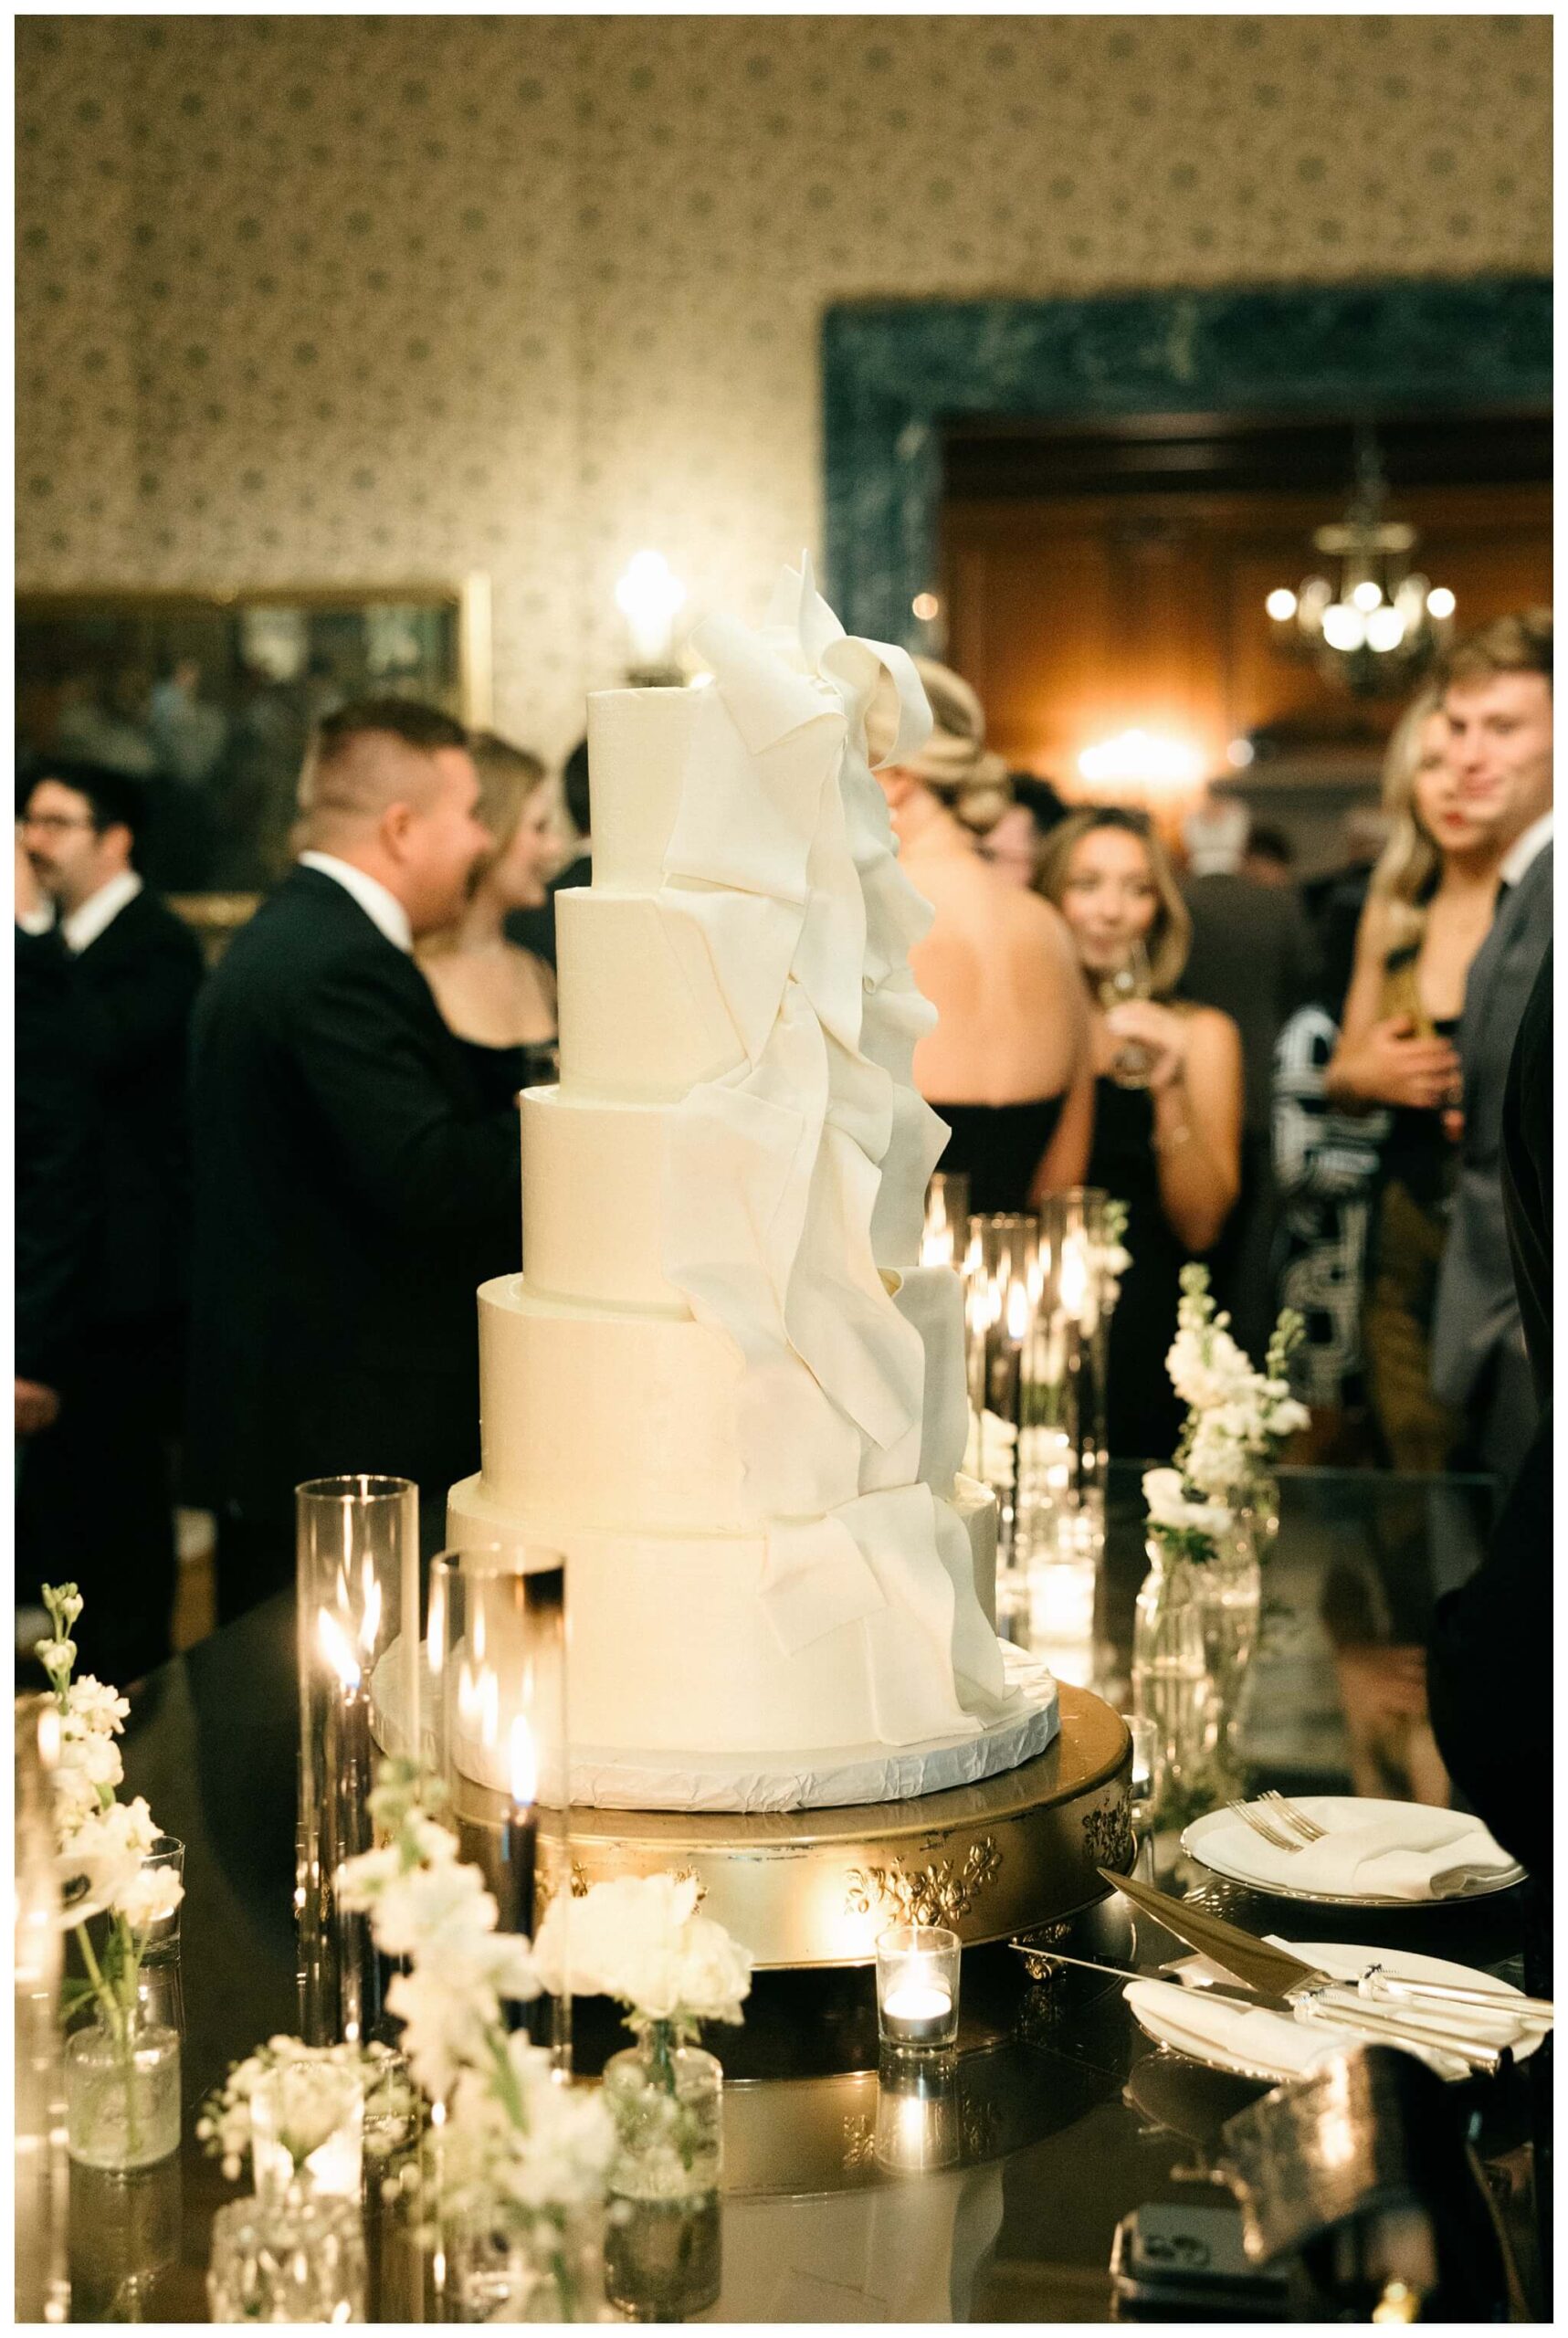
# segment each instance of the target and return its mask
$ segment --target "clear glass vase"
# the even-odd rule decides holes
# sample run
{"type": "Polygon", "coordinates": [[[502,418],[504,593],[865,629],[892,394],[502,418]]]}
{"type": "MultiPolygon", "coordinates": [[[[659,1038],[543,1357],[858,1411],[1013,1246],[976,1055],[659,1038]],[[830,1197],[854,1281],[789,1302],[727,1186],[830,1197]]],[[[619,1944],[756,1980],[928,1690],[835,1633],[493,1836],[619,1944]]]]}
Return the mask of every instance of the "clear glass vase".
{"type": "Polygon", "coordinates": [[[521,2220],[515,2201],[497,2202],[493,2217],[471,2210],[448,2223],[442,2236],[442,2272],[436,2319],[462,2323],[506,2322],[560,2323],[592,2322],[605,2319],[604,2222],[598,2211],[541,2212],[530,2220],[521,2220]]]}
{"type": "Polygon", "coordinates": [[[100,2169],[129,2170],[149,2166],[178,2151],[181,2134],[181,2060],[179,2038],[173,2029],[145,2021],[135,2006],[96,2019],[67,2038],[65,2052],[68,2147],[72,2160],[100,2169]]]}
{"type": "Polygon", "coordinates": [[[722,2267],[720,2205],[716,2192],[694,2202],[642,2200],[617,2202],[607,2228],[605,2253],[605,2291],[609,2301],[626,2320],[668,2322],[688,2319],[713,2305],[721,2293],[722,2267]]]}
{"type": "Polygon", "coordinates": [[[1279,1489],[1278,1477],[1268,1470],[1258,1470],[1248,1480],[1236,1511],[1237,1522],[1250,1537],[1256,1559],[1261,1564],[1268,1560],[1279,1530],[1279,1489]]]}
{"type": "Polygon", "coordinates": [[[219,2209],[214,2220],[207,2286],[210,2319],[215,2322],[324,2323],[363,2322],[366,2318],[366,2260],[362,2221],[357,2205],[295,2185],[277,2197],[241,2199],[219,2209]]]}
{"type": "Polygon", "coordinates": [[[619,2147],[608,2183],[611,2194],[631,2200],[694,2200],[716,2189],[720,2177],[722,2069],[716,2058],[699,2048],[677,2045],[671,2023],[657,2020],[638,2025],[638,2044],[609,2059],[604,2073],[605,2098],[616,2123],[619,2147]]]}
{"type": "Polygon", "coordinates": [[[1202,1806],[1202,1786],[1211,1732],[1211,1700],[1204,1636],[1204,1607],[1199,1580],[1205,1569],[1189,1558],[1169,1553],[1161,1538],[1151,1534],[1145,1543],[1150,1566],[1138,1596],[1134,1617],[1132,1682],[1134,1713],[1152,1729],[1150,1801],[1152,1821],[1157,1826],[1175,1825],[1202,1806]]]}
{"type": "Polygon", "coordinates": [[[1246,1677],[1257,1643],[1261,1606],[1261,1571],[1254,1533],[1240,1521],[1220,1542],[1213,1559],[1195,1570],[1212,1708],[1212,1725],[1217,1744],[1233,1748],[1246,1677]]]}
{"type": "Polygon", "coordinates": [[[1238,1515],[1231,1532],[1221,1539],[1212,1559],[1195,1570],[1210,1699],[1211,1799],[1228,1798],[1245,1790],[1245,1770],[1240,1743],[1248,1672],[1258,1640],[1261,1608],[1261,1569],[1250,1522],[1238,1515]]]}

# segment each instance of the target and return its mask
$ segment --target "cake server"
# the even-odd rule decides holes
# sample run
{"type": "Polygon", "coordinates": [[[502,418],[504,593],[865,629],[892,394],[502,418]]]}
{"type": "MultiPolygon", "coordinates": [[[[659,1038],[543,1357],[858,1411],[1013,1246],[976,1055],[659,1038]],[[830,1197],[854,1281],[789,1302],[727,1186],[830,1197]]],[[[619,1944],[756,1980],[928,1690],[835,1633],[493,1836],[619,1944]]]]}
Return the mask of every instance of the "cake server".
{"type": "MultiPolygon", "coordinates": [[[[1371,2002],[1358,1993],[1357,1984],[1326,1973],[1213,1915],[1135,1880],[1101,1869],[1100,1872],[1135,1905],[1222,1970],[1262,1995],[1280,1997],[1302,2017],[1373,2038],[1422,2045],[1454,2054],[1490,2076],[1512,2061],[1510,2048],[1489,2044],[1442,2024],[1443,2007],[1409,2003],[1371,2002]]],[[[1498,2012],[1511,2017],[1511,2001],[1496,2001],[1498,2012]]],[[[1460,2020],[1463,2008],[1449,2007],[1453,2019],[1460,2020]]]]}

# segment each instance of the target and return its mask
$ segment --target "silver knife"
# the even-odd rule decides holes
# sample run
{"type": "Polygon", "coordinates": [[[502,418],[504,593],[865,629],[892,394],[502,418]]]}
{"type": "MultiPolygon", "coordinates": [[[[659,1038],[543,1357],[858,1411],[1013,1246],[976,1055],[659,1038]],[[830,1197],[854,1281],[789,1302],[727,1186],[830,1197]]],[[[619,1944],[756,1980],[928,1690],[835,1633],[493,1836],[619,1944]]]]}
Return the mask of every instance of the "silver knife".
{"type": "Polygon", "coordinates": [[[1390,2042],[1425,2045],[1457,2057],[1489,2076],[1512,2062],[1510,2048],[1487,2045],[1443,2027],[1437,2007],[1374,2006],[1356,1995],[1356,1984],[1333,1976],[1209,1913],[1137,1880],[1101,1868],[1100,1874],[1136,1906],[1221,1969],[1261,1995],[1282,1997],[1289,2011],[1345,2031],[1390,2042]]]}

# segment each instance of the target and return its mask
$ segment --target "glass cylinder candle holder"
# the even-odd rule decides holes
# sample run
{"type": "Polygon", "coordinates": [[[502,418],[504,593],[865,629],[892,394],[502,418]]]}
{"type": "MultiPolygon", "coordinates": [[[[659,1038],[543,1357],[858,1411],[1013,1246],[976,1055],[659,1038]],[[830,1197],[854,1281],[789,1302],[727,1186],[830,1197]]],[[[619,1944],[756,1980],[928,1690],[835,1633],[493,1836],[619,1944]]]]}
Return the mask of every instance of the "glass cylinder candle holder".
{"type": "Polygon", "coordinates": [[[1107,1218],[1108,1196],[1098,1189],[1077,1187],[1048,1197],[1040,1213],[1041,1298],[1030,1372],[1036,1465],[1042,1509],[1048,1518],[1047,1535],[1059,1556],[1098,1560],[1104,1545],[1107,1457],[1106,1406],[1109,1317],[1118,1284],[1107,1263],[1115,1249],[1107,1218]]]}
{"type": "MultiPolygon", "coordinates": [[[[537,1545],[491,1546],[443,1553],[431,1569],[424,1690],[435,1766],[444,1781],[464,1858],[479,1862],[498,1901],[500,1929],[532,1936],[546,1905],[570,1881],[570,1753],[566,1698],[567,1625],[564,1563],[560,1553],[537,1545]]],[[[570,2066],[570,1990],[519,2010],[520,2024],[554,2053],[561,2069],[570,2066]]]]}
{"type": "Polygon", "coordinates": [[[1036,1351],[1035,1332],[1041,1288],[1038,1222],[1027,1214],[1002,1214],[972,1218],[965,1281],[965,1305],[972,1424],[970,1460],[973,1473],[995,1494],[998,1504],[998,1603],[1004,1610],[1016,1606],[1024,1594],[1024,1571],[1034,1538],[1037,1486],[1025,1463],[1025,1442],[1031,1414],[1031,1376],[1036,1351]]]}
{"type": "MultiPolygon", "coordinates": [[[[177,1904],[170,1915],[148,1928],[141,1961],[142,1967],[176,1964],[179,1960],[181,1938],[181,1904],[177,1904]]],[[[162,1834],[154,1838],[153,1848],[142,1860],[142,1870],[171,1874],[183,1885],[185,1852],[184,1842],[173,1836],[162,1834]]]]}
{"type": "Polygon", "coordinates": [[[307,2043],[367,2042],[381,2011],[381,1969],[367,1915],[342,1909],[334,1880],[341,1863],[372,1847],[371,1796],[378,1754],[411,1751],[418,1745],[418,1490],[408,1480],[358,1475],[310,1481],[296,1489],[298,1597],[297,1620],[300,1722],[299,1859],[296,1890],[301,2033],[307,2043]]]}
{"type": "Polygon", "coordinates": [[[958,2031],[961,1943],[957,1933],[946,1928],[909,1924],[892,1927],[879,1937],[876,1947],[879,2034],[883,2049],[893,2054],[938,2052],[954,2046],[958,2031]]]}
{"type": "Polygon", "coordinates": [[[19,2323],[64,2321],[68,2299],[66,2214],[69,2180],[66,2158],[65,2090],[59,2010],[63,1944],[53,1805],[53,1774],[59,1746],[59,1716],[52,1696],[30,1695],[16,1698],[14,1710],[14,2146],[15,2320],[19,2323]]]}
{"type": "Polygon", "coordinates": [[[359,2202],[363,2167],[364,2090],[357,2072],[333,2064],[291,2059],[275,2064],[257,2079],[250,2094],[252,2166],[258,2198],[278,2200],[298,2181],[318,2193],[359,2202]]]}
{"type": "Polygon", "coordinates": [[[966,1173],[937,1173],[931,1176],[927,1191],[920,1263],[924,1267],[942,1266],[962,1270],[967,1251],[970,1227],[969,1181],[966,1173]]]}

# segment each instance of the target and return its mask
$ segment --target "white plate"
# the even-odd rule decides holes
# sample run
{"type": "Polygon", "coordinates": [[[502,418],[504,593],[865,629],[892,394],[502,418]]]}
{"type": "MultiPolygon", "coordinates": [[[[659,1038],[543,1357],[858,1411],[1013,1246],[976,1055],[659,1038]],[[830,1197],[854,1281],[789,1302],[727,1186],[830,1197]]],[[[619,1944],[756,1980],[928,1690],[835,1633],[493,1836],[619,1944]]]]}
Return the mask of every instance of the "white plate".
{"type": "MultiPolygon", "coordinates": [[[[1521,1994],[1514,1985],[1479,1969],[1434,1956],[1346,1943],[1294,1942],[1279,1938],[1276,1943],[1307,1963],[1356,1975],[1376,1962],[1391,1975],[1414,1980],[1428,1980],[1493,1990],[1505,1996],[1521,1994]]],[[[1194,2063],[1225,2074],[1278,2084],[1301,2075],[1294,2067],[1246,2059],[1217,2043],[1201,2050],[1186,2033],[1168,2028],[1156,2010],[1129,2006],[1141,2028],[1163,2048],[1194,2063]]],[[[1521,2029],[1512,2046],[1515,2060],[1524,2061],[1537,2050],[1543,2034],[1534,2027],[1521,2029]]],[[[1339,2038],[1331,2046],[1325,2040],[1325,2051],[1339,2049],[1339,2038]]],[[[1427,2009],[1434,2015],[1440,2009],[1434,2002],[1427,2009]]],[[[1339,2037],[1356,2044],[1347,2032],[1339,2037]]]]}
{"type": "MultiPolygon", "coordinates": [[[[1181,1837],[1181,1849],[1215,1872],[1268,1897],[1328,1906],[1419,1910],[1469,1901],[1514,1888],[1525,1879],[1525,1869],[1517,1863],[1458,1892],[1416,1899],[1351,1891],[1329,1892],[1290,1887],[1282,1881],[1264,1880],[1235,1860],[1213,1856],[1207,1847],[1216,1834],[1222,1835],[1243,1824],[1228,1808],[1210,1812],[1189,1825],[1181,1837]]],[[[1300,1796],[1292,1798],[1296,1807],[1328,1829],[1352,1818],[1398,1813],[1411,1805],[1352,1796],[1300,1796]]]]}

